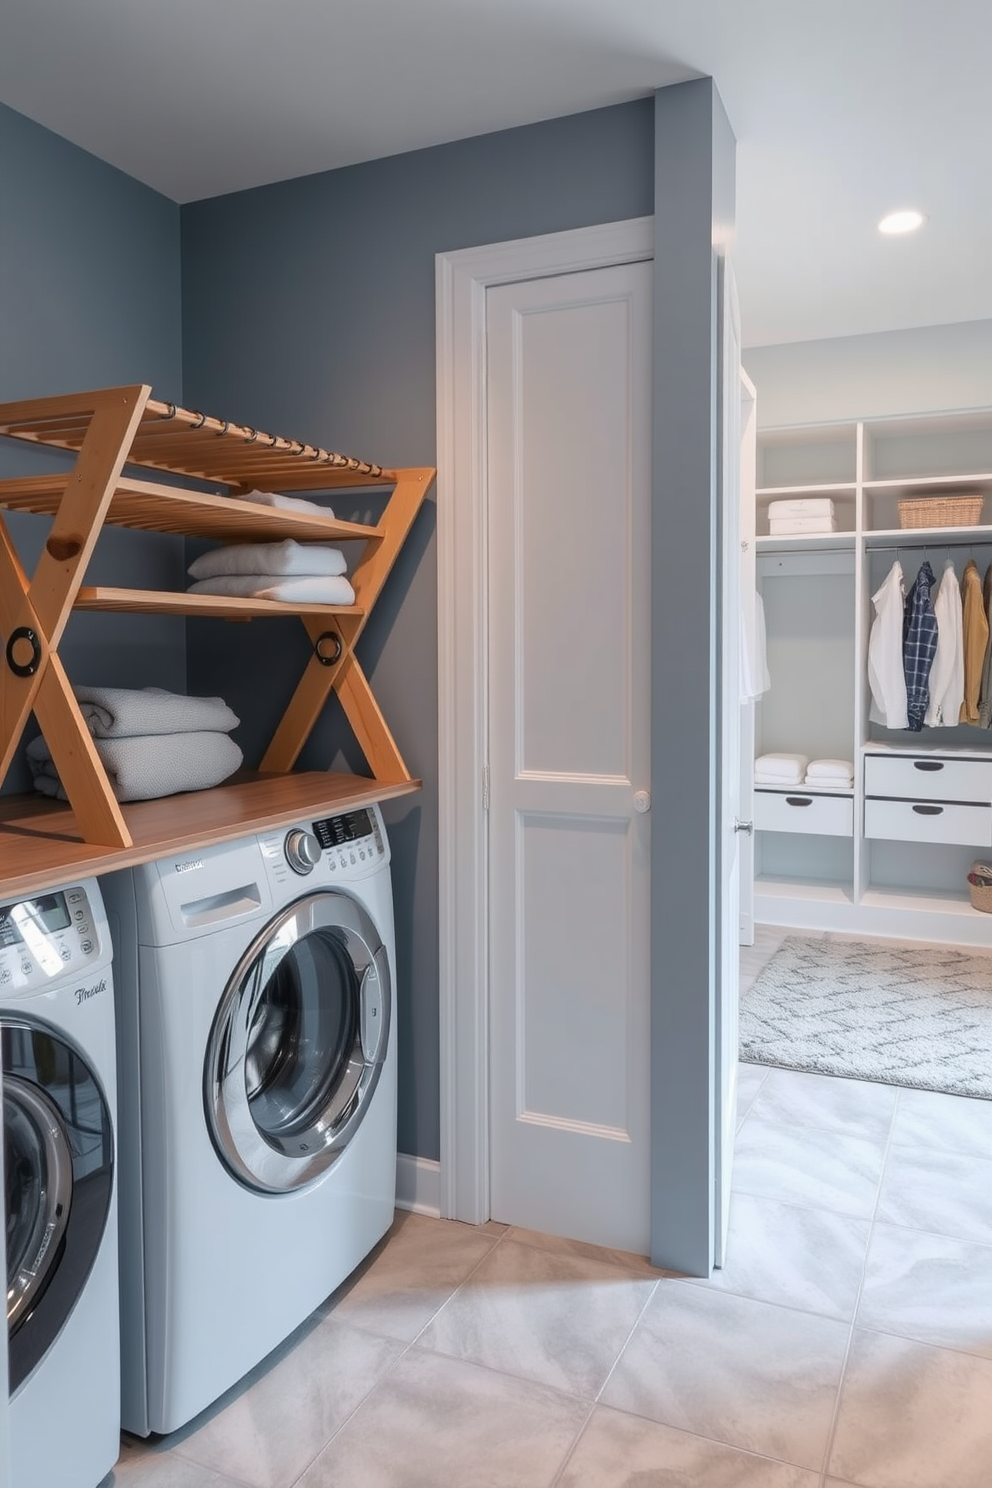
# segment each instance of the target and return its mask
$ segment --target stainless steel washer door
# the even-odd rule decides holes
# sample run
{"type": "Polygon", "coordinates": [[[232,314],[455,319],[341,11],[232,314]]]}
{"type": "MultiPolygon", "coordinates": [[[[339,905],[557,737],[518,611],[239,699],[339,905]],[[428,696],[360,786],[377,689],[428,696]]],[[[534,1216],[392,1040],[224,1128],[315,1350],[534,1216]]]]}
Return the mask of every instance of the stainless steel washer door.
{"type": "Polygon", "coordinates": [[[86,1284],[106,1231],[113,1188],[114,1144],[110,1110],[96,1076],[78,1050],[65,1035],[44,1022],[0,1013],[0,1055],[3,1071],[3,1117],[8,1336],[10,1389],[12,1394],[40,1362],[63,1328],[86,1284]]]}
{"type": "Polygon", "coordinates": [[[206,1118],[216,1149],[231,1173],[248,1187],[263,1193],[285,1193],[312,1183],[344,1149],[360,1125],[376,1087],[388,1045],[391,993],[386,955],[373,922],[362,906],[345,894],[326,890],[295,902],[265,928],[238,963],[220,1001],[208,1044],[204,1075],[206,1118]]]}

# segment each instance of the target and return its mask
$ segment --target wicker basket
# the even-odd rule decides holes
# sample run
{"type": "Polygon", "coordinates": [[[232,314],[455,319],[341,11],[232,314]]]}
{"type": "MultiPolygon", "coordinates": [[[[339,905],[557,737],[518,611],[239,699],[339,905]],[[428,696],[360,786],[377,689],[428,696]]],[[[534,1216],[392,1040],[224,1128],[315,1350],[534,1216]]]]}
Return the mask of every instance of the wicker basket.
{"type": "Polygon", "coordinates": [[[900,499],[898,503],[900,527],[906,529],[963,527],[978,525],[982,515],[984,498],[982,494],[900,499]]]}
{"type": "Polygon", "coordinates": [[[992,865],[977,862],[972,865],[971,873],[969,877],[969,887],[971,903],[975,909],[988,913],[992,913],[992,865]]]}

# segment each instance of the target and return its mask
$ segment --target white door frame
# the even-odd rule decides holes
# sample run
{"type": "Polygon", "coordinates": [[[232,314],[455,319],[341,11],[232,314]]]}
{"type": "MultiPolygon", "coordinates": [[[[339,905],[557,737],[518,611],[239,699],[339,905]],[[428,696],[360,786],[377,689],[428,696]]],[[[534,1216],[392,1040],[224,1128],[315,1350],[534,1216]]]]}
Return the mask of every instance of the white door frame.
{"type": "Polygon", "coordinates": [[[487,791],[488,604],[486,534],[486,289],[492,285],[652,259],[654,250],[653,218],[643,218],[437,255],[436,264],[438,648],[439,698],[439,938],[440,1104],[440,1215],[478,1224],[489,1218],[488,837],[484,796],[487,791]]]}

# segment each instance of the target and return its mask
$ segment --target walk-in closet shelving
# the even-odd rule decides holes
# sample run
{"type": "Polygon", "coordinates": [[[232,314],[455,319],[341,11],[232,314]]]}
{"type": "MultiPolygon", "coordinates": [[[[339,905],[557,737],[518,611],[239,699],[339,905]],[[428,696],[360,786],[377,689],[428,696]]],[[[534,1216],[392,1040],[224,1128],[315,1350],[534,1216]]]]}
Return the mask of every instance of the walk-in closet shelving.
{"type": "Polygon", "coordinates": [[[970,557],[983,576],[992,559],[992,409],[949,415],[924,415],[759,431],[756,501],[757,572],[766,614],[771,688],[755,709],[755,754],[784,750],[854,762],[854,785],[845,812],[820,789],[810,802],[783,810],[784,792],[755,791],[755,918],[762,922],[978,944],[992,943],[992,918],[971,907],[966,875],[974,859],[992,856],[992,732],[970,725],[894,732],[871,721],[867,663],[873,594],[897,557],[910,584],[925,556],[939,581],[946,556],[954,560],[958,579],[970,557]],[[834,500],[837,531],[769,537],[768,505],[784,497],[828,496],[834,500]],[[901,527],[899,501],[966,495],[985,497],[981,520],[969,526],[901,527]]]}
{"type": "Polygon", "coordinates": [[[434,478],[431,468],[391,470],[295,440],[267,434],[154,399],[146,384],[0,405],[0,430],[10,451],[21,441],[66,453],[59,470],[0,479],[0,508],[32,512],[51,521],[34,575],[28,575],[0,515],[0,780],[6,777],[32,710],[46,736],[69,799],[69,807],[33,796],[0,796],[0,895],[35,891],[71,874],[95,873],[324,813],[417,790],[353,651],[363,627],[434,478]],[[298,614],[311,642],[311,654],[295,692],[256,770],[247,770],[213,790],[124,805],[117,802],[76,703],[58,648],[73,610],[213,616],[237,621],[298,614]],[[237,542],[294,540],[352,544],[354,606],[328,606],[85,585],[87,565],[104,524],[237,542]],[[370,767],[370,777],[293,769],[306,739],[332,692],[337,695],[370,767]],[[368,488],[382,510],[369,525],[251,503],[238,498],[255,489],[307,495],[368,488]]]}

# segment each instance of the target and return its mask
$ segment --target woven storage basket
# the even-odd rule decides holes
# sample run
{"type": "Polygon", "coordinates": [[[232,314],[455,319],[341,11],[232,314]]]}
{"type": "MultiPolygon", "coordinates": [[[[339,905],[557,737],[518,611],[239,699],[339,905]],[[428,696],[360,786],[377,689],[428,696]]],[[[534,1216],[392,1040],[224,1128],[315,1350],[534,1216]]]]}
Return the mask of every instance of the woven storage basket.
{"type": "Polygon", "coordinates": [[[992,913],[992,865],[977,862],[972,865],[972,874],[981,878],[990,879],[988,883],[973,883],[969,878],[969,887],[971,903],[975,909],[988,913],[992,913]]]}
{"type": "Polygon", "coordinates": [[[900,527],[904,529],[926,528],[963,527],[977,525],[981,518],[984,504],[984,495],[977,494],[950,496],[900,499],[898,503],[900,527]]]}

